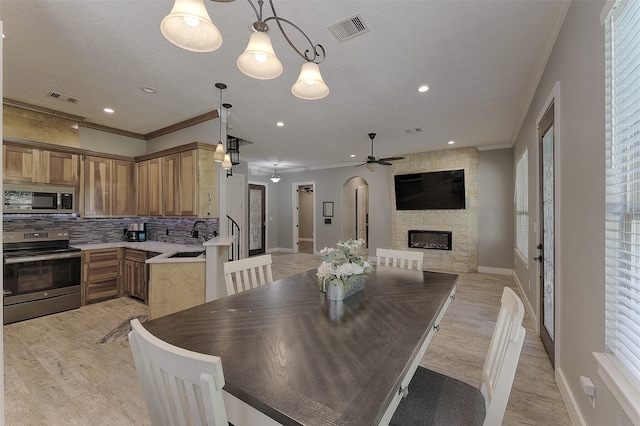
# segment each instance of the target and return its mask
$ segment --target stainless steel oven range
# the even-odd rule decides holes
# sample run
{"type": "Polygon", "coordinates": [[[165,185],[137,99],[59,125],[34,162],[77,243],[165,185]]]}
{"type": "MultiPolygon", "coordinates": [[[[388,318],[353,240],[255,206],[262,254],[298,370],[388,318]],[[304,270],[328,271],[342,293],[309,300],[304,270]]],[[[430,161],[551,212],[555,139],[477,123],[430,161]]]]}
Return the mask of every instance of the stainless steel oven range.
{"type": "Polygon", "coordinates": [[[11,323],[80,307],[81,301],[81,249],[69,247],[69,232],[60,230],[31,230],[29,231],[7,232],[3,233],[3,249],[4,253],[3,264],[4,296],[4,324],[11,323]]]}

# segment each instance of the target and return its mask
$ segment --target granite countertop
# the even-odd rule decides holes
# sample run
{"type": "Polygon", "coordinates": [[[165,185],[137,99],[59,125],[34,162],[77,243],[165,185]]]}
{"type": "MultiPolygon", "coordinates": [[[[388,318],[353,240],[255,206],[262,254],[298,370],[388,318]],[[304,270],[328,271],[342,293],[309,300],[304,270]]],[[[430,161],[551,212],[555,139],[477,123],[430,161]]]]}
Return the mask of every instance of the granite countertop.
{"type": "Polygon", "coordinates": [[[159,255],[149,259],[145,263],[183,263],[204,262],[206,261],[204,253],[197,257],[186,257],[170,258],[168,257],[178,252],[182,252],[205,251],[203,245],[193,245],[155,241],[135,242],[119,241],[118,242],[108,243],[84,244],[72,244],[71,246],[83,250],[81,251],[114,248],[119,248],[121,247],[160,253],[159,255]]]}

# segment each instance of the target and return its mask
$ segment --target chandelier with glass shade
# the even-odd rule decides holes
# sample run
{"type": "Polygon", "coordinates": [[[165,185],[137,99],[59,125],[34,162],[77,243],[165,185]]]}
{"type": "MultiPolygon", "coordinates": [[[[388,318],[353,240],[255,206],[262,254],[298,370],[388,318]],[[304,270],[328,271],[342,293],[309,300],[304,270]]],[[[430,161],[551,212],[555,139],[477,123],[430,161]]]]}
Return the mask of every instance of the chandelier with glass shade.
{"type": "MultiPolygon", "coordinates": [[[[268,0],[273,16],[264,17],[263,12],[264,0],[257,0],[257,8],[252,0],[247,0],[255,12],[256,20],[252,25],[253,30],[246,49],[238,58],[236,64],[240,71],[252,78],[264,80],[276,78],[282,74],[283,67],[274,50],[268,33],[269,29],[267,22],[273,21],[289,45],[304,61],[298,78],[291,89],[292,94],[300,99],[313,100],[321,99],[329,95],[329,90],[320,73],[319,65],[326,57],[323,45],[313,43],[304,31],[291,21],[277,15],[272,0],[268,0]],[[297,48],[284,29],[283,24],[288,25],[299,32],[310,45],[304,50],[297,48]]],[[[175,0],[172,10],[161,22],[161,31],[165,38],[178,47],[195,52],[211,52],[222,46],[222,35],[211,20],[204,5],[204,0],[175,0]]],[[[210,0],[217,2],[229,2],[234,0],[210,0]]]]}

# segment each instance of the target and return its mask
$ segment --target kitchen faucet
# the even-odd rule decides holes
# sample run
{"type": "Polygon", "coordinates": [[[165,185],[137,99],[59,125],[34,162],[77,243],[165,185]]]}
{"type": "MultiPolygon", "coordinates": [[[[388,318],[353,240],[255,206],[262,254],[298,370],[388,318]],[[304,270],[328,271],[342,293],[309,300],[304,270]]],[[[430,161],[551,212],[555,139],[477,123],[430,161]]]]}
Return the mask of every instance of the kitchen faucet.
{"type": "Polygon", "coordinates": [[[205,241],[209,239],[209,235],[208,226],[207,222],[203,220],[198,220],[194,222],[191,232],[191,236],[195,238],[198,238],[198,231],[196,231],[196,226],[199,222],[200,223],[204,224],[205,228],[205,241]]]}

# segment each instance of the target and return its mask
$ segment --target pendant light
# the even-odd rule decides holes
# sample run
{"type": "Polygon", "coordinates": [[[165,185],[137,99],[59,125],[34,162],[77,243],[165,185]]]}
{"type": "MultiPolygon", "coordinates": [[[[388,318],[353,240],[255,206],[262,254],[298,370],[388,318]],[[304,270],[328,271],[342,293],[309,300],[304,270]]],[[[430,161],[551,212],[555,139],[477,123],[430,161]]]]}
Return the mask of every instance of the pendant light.
{"type": "Polygon", "coordinates": [[[204,0],[176,0],[171,11],[161,22],[160,28],[163,35],[166,39],[175,45],[186,50],[197,52],[210,52],[219,48],[222,44],[222,37],[220,32],[212,22],[208,14],[204,4],[204,0]]]}
{"type": "MultiPolygon", "coordinates": [[[[221,105],[225,108],[225,139],[228,139],[228,128],[229,114],[229,110],[232,106],[231,104],[225,103],[221,105]]],[[[228,172],[231,170],[232,166],[231,158],[229,153],[225,153],[224,155],[224,159],[222,163],[222,168],[228,172]]],[[[222,124],[221,122],[221,126],[222,128],[222,124]]]]}
{"type": "MultiPolygon", "coordinates": [[[[283,71],[283,66],[275,54],[269,35],[265,32],[257,30],[251,34],[249,42],[246,49],[237,59],[237,66],[241,72],[250,77],[263,80],[273,79],[281,75],[283,71]]],[[[254,23],[254,30],[255,28],[258,23],[254,23]]],[[[257,26],[259,29],[264,27],[257,26]]]]}
{"type": "Polygon", "coordinates": [[[311,62],[305,62],[302,66],[298,79],[291,89],[293,95],[299,98],[307,100],[317,100],[326,97],[329,93],[329,89],[322,78],[318,64],[311,62]]]}
{"type": "Polygon", "coordinates": [[[220,126],[219,125],[220,131],[220,139],[217,145],[215,150],[213,159],[217,162],[223,162],[225,158],[224,146],[222,142],[222,94],[223,90],[227,88],[227,85],[223,83],[216,83],[214,86],[220,90],[220,107],[218,111],[219,112],[220,126]]]}
{"type": "Polygon", "coordinates": [[[274,166],[274,173],[270,178],[270,180],[274,183],[278,183],[281,179],[281,178],[277,173],[277,163],[275,163],[274,166]]]}

